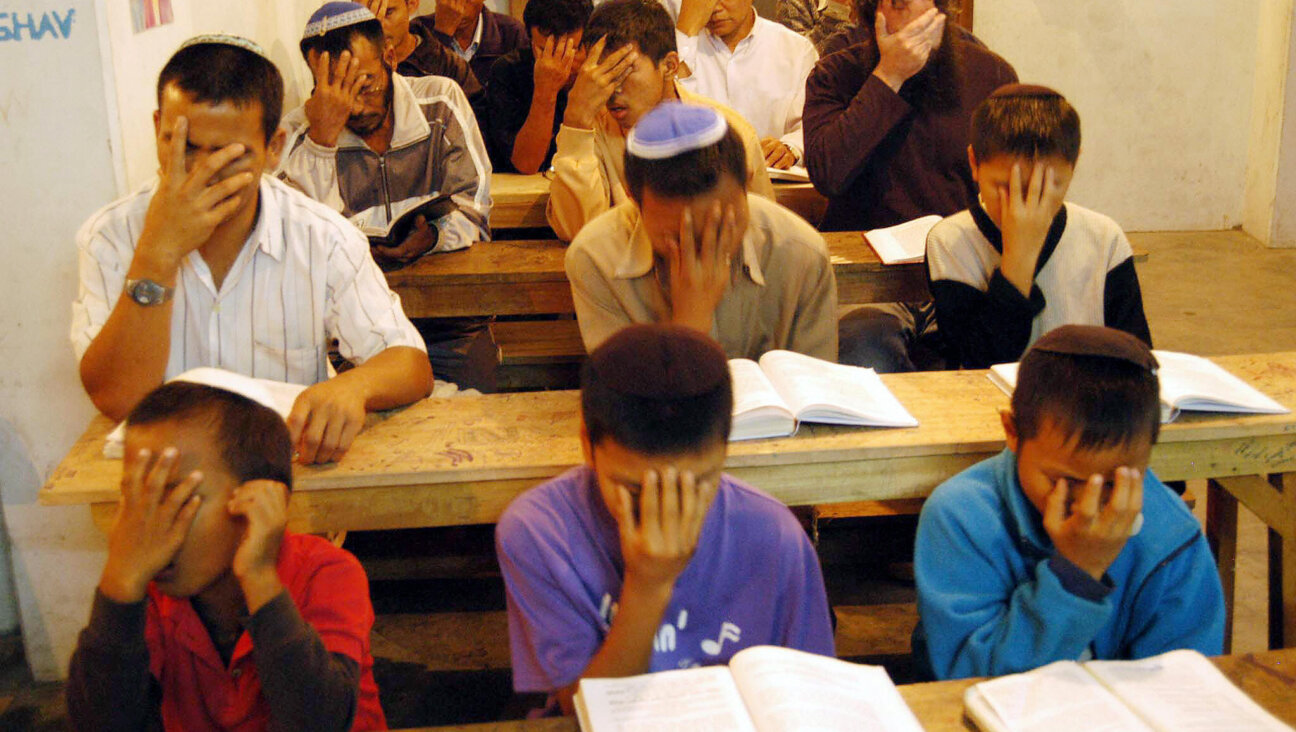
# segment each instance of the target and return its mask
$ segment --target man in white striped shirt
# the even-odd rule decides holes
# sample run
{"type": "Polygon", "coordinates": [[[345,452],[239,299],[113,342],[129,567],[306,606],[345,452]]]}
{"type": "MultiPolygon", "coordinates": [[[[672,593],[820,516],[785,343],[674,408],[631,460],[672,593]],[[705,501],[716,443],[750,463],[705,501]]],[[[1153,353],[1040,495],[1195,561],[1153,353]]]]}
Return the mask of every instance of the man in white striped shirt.
{"type": "MultiPolygon", "coordinates": [[[[450,79],[438,76],[407,78],[393,72],[395,52],[385,44],[382,26],[366,6],[349,2],[326,2],[308,21],[300,46],[316,82],[307,103],[286,115],[282,125],[289,134],[279,176],[342,214],[371,236],[373,258],[387,269],[402,267],[426,254],[461,249],[490,238],[489,226],[491,165],[472,110],[462,90],[450,79]],[[407,235],[399,225],[388,238],[379,234],[403,217],[414,219],[407,235]],[[431,207],[437,212],[418,216],[431,207]]],[[[415,321],[426,341],[436,377],[465,387],[492,390],[499,355],[486,318],[440,318],[415,321]]]]}
{"type": "Polygon", "coordinates": [[[154,114],[161,179],[94,214],[79,231],[80,292],[73,306],[72,341],[79,357],[82,382],[99,410],[121,420],[145,394],[165,380],[193,367],[214,366],[254,377],[310,385],[296,401],[287,423],[302,462],[327,462],[340,458],[364,424],[366,411],[396,407],[426,396],[433,382],[423,344],[368,252],[368,240],[340,215],[263,173],[275,168],[286,137],[278,129],[284,87],[279,72],[255,43],[231,36],[203,36],[186,42],[164,67],[158,82],[159,110],[154,114]],[[357,366],[329,380],[326,348],[335,337],[342,355],[357,366]]]}

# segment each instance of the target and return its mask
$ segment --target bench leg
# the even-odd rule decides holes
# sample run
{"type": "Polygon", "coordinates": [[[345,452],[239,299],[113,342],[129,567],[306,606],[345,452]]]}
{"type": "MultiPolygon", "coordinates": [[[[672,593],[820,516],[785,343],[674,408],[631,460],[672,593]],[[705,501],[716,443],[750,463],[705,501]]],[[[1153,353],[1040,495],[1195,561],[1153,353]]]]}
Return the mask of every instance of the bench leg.
{"type": "Polygon", "coordinates": [[[1236,563],[1238,515],[1238,501],[1216,481],[1211,480],[1207,483],[1205,532],[1208,542],[1215,557],[1222,586],[1226,610],[1224,634],[1224,654],[1230,653],[1232,644],[1234,596],[1236,563]]]}
{"type": "Polygon", "coordinates": [[[1279,519],[1287,525],[1270,528],[1268,532],[1269,576],[1269,644],[1271,649],[1296,647],[1296,474],[1282,474],[1270,476],[1270,483],[1278,490],[1282,504],[1288,508],[1279,519]]]}

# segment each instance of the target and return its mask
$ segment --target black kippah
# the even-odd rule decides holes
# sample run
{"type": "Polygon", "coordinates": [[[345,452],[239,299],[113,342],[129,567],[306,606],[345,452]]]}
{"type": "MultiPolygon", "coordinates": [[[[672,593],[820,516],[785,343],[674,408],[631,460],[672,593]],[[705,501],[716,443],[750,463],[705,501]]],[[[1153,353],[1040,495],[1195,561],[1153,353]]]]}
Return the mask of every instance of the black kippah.
{"type": "Polygon", "coordinates": [[[726,356],[718,343],[696,330],[682,326],[661,324],[631,325],[619,331],[597,348],[590,356],[590,366],[600,381],[614,391],[628,396],[662,400],[694,397],[714,391],[730,378],[726,356]]]}
{"type": "Polygon", "coordinates": [[[1108,327],[1084,325],[1063,325],[1045,334],[1032,346],[1031,351],[1036,351],[1067,355],[1102,357],[1124,361],[1155,374],[1158,364],[1149,347],[1141,340],[1126,332],[1108,327]]]}
{"type": "Polygon", "coordinates": [[[1009,83],[1001,86],[991,93],[990,98],[1017,97],[1049,97],[1062,98],[1061,94],[1055,90],[1045,86],[1040,85],[1017,83],[1009,83]]]}

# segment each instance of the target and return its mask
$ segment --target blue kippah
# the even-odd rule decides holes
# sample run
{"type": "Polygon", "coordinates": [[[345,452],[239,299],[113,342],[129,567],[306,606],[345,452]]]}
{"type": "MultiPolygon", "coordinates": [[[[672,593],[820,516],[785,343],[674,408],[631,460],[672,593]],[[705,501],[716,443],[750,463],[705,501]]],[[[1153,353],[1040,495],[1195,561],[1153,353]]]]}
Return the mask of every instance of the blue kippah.
{"type": "Polygon", "coordinates": [[[269,57],[266,51],[258,44],[246,38],[229,34],[216,33],[195,36],[183,42],[177,51],[194,46],[211,44],[233,46],[253,53],[269,61],[269,57]]]}
{"type": "Polygon", "coordinates": [[[371,20],[377,20],[376,16],[365,6],[355,2],[341,1],[335,1],[326,3],[311,15],[303,32],[303,39],[315,36],[321,36],[333,30],[347,26],[371,20]]]}
{"type": "Polygon", "coordinates": [[[704,148],[719,142],[728,130],[727,122],[719,112],[711,107],[675,102],[661,103],[643,116],[630,132],[626,141],[626,152],[638,158],[658,160],[673,157],[682,153],[704,148]]]}

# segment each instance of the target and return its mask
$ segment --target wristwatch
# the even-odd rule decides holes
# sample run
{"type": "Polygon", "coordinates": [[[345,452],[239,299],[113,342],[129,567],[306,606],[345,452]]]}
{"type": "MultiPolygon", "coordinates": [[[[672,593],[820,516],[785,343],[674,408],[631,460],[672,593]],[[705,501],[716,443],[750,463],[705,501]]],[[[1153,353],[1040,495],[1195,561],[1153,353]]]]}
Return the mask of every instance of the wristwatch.
{"type": "Polygon", "coordinates": [[[149,306],[162,304],[170,300],[174,293],[174,288],[165,286],[149,279],[127,279],[125,283],[125,292],[133,301],[142,306],[149,306]]]}

